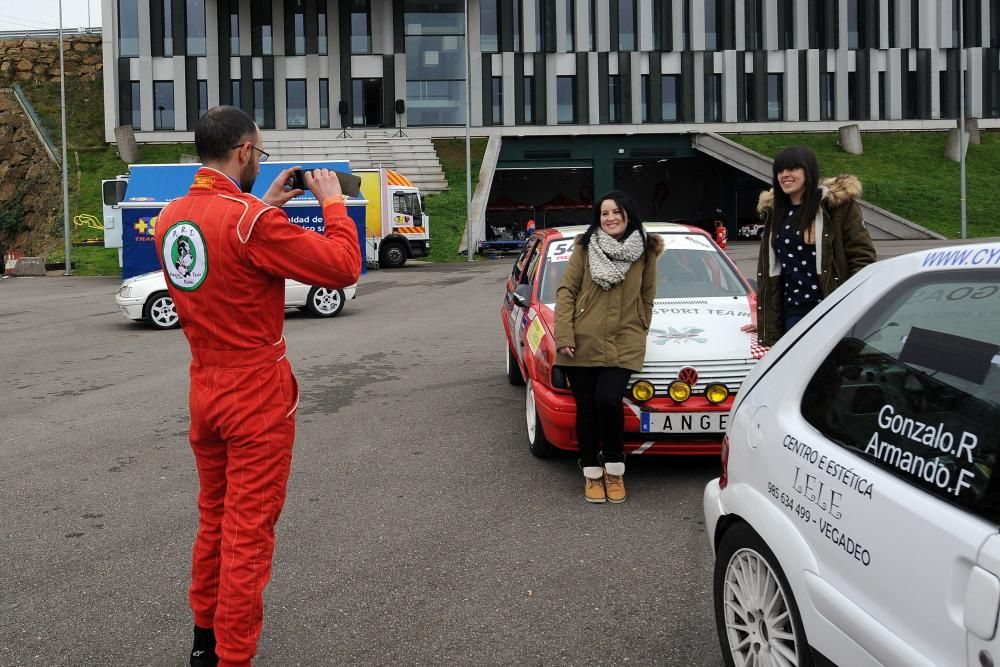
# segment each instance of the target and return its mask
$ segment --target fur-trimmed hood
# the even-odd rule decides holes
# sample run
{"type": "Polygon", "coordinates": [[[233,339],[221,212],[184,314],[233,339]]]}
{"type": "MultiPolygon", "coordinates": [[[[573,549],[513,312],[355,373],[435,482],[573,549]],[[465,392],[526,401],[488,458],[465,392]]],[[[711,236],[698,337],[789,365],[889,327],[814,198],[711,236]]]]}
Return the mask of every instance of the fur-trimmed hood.
{"type": "MultiPolygon", "coordinates": [[[[842,174],[838,176],[820,179],[819,185],[823,192],[822,201],[830,208],[836,208],[843,204],[860,197],[863,190],[860,180],[854,175],[842,174]]],[[[760,194],[757,209],[759,213],[763,214],[773,208],[774,195],[773,188],[760,194]]]]}
{"type": "Polygon", "coordinates": [[[658,256],[663,253],[665,245],[663,240],[660,234],[652,233],[647,233],[647,238],[646,249],[653,252],[658,256]]]}

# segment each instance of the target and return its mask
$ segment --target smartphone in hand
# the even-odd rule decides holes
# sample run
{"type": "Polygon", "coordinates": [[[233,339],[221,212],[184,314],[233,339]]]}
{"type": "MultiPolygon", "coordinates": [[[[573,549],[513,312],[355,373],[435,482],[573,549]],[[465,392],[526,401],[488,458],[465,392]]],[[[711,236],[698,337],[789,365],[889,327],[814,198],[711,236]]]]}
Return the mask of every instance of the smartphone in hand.
{"type": "Polygon", "coordinates": [[[292,189],[308,190],[304,179],[305,171],[300,169],[295,171],[291,175],[291,181],[292,189]]]}

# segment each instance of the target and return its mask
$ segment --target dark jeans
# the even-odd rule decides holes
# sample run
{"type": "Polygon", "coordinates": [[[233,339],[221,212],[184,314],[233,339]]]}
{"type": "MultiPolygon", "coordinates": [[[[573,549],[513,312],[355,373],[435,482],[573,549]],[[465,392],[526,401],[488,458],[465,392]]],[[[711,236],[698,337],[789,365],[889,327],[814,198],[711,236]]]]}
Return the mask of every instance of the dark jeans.
{"type": "Polygon", "coordinates": [[[565,367],[577,405],[576,418],[576,427],[582,466],[601,466],[601,453],[604,463],[624,462],[624,418],[622,398],[632,370],[612,367],[565,367]]]}
{"type": "Polygon", "coordinates": [[[786,303],[783,310],[784,324],[784,328],[786,332],[794,326],[810,312],[814,308],[816,304],[811,304],[803,306],[791,306],[786,303]]]}

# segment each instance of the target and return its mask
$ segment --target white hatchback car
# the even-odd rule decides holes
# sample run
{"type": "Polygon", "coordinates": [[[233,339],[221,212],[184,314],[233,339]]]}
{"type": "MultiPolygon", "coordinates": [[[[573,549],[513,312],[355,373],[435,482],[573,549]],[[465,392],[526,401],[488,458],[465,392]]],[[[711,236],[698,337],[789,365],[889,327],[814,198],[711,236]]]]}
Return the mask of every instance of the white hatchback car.
{"type": "Polygon", "coordinates": [[[716,622],[727,665],[990,665],[1000,658],[997,624],[1000,605],[1000,482],[991,479],[1000,454],[1000,244],[992,243],[925,251],[874,263],[845,283],[778,342],[747,377],[733,407],[722,456],[722,476],[707,485],[704,495],[706,527],[715,555],[714,585],[716,622]]]}
{"type": "MultiPolygon", "coordinates": [[[[116,295],[116,304],[124,316],[133,320],[145,320],[158,329],[176,328],[179,323],[172,299],[168,292],[165,278],[161,270],[128,278],[122,284],[116,295]]],[[[341,289],[331,289],[306,285],[290,279],[285,280],[285,308],[297,307],[319,317],[331,317],[339,315],[347,299],[355,299],[357,284],[341,289]]]]}

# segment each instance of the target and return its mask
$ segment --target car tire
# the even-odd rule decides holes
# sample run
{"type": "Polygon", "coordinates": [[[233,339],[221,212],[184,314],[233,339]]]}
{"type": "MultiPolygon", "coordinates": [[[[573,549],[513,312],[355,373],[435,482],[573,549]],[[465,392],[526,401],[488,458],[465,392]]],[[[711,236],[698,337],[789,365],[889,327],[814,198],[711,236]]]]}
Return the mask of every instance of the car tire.
{"type": "Polygon", "coordinates": [[[507,377],[509,384],[516,386],[523,386],[525,382],[516,358],[509,345],[505,345],[507,353],[506,369],[507,377]]]}
{"type": "Polygon", "coordinates": [[[143,313],[144,319],[148,321],[154,328],[162,330],[173,329],[179,327],[179,318],[176,312],[174,303],[168,292],[164,291],[160,291],[152,294],[147,300],[144,306],[143,313]]]}
{"type": "Polygon", "coordinates": [[[782,656],[787,663],[805,667],[811,667],[813,662],[797,605],[786,578],[773,553],[758,534],[746,523],[740,521],[725,532],[717,550],[714,577],[714,603],[717,629],[725,664],[730,667],[740,664],[784,664],[773,659],[772,652],[782,656]]]}
{"type": "Polygon", "coordinates": [[[407,258],[406,250],[402,244],[395,241],[382,244],[379,253],[379,266],[382,268],[399,268],[405,265],[407,258]]]}
{"type": "Polygon", "coordinates": [[[560,452],[546,439],[536,407],[532,380],[528,380],[525,395],[526,393],[526,421],[529,449],[534,456],[541,458],[548,458],[556,455],[560,452]]]}
{"type": "Polygon", "coordinates": [[[345,296],[343,290],[320,287],[312,287],[309,292],[307,297],[306,310],[314,316],[321,318],[327,318],[337,316],[342,310],[345,303],[345,296]]]}

